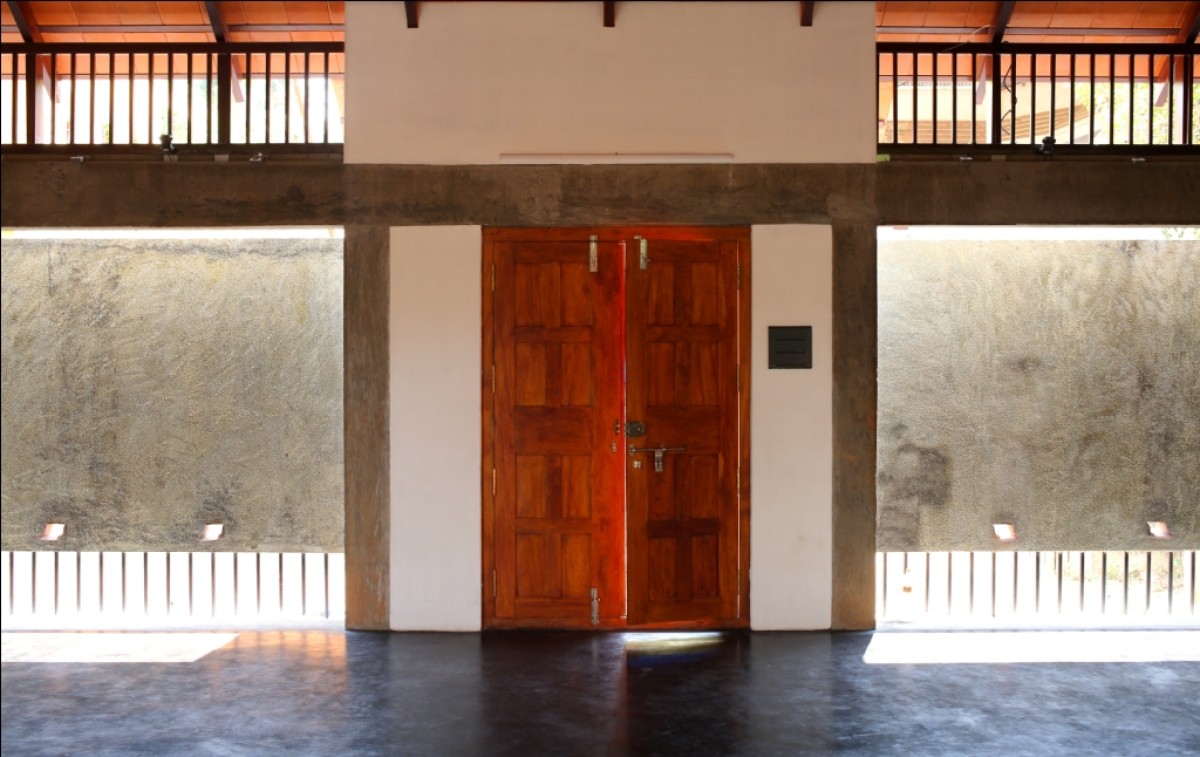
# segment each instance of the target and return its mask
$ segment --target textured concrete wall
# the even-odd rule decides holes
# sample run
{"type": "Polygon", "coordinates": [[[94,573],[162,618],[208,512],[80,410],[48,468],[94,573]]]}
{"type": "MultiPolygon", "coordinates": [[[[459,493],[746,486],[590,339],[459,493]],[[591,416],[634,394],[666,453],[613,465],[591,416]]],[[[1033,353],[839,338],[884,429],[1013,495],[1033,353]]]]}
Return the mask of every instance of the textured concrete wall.
{"type": "Polygon", "coordinates": [[[341,550],[343,541],[342,258],[341,240],[4,240],[2,259],[3,328],[2,397],[2,524],[4,549],[159,550],[341,550]],[[36,540],[46,522],[65,522],[66,538],[51,544],[36,540]],[[204,523],[224,522],[227,536],[215,544],[197,541],[204,523]]]}
{"type": "Polygon", "coordinates": [[[1057,242],[1009,241],[975,242],[891,241],[879,244],[878,545],[886,550],[996,549],[991,523],[1014,522],[1018,533],[1015,549],[1192,549],[1200,547],[1200,241],[1057,242]],[[1148,537],[1147,520],[1167,520],[1176,538],[1165,543],[1148,537]]]}

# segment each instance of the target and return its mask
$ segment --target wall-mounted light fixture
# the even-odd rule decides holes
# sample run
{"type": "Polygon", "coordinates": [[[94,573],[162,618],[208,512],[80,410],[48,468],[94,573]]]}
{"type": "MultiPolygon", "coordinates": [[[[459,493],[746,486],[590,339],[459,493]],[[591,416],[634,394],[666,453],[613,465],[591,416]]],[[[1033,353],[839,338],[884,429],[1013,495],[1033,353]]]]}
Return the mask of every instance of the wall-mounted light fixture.
{"type": "Polygon", "coordinates": [[[215,523],[211,524],[205,524],[203,531],[202,540],[207,541],[216,541],[222,537],[224,529],[224,525],[220,523],[215,523]]]}
{"type": "Polygon", "coordinates": [[[42,534],[39,538],[45,541],[57,541],[64,535],[65,529],[65,524],[61,523],[46,523],[42,534]]]}
{"type": "Polygon", "coordinates": [[[1166,523],[1162,521],[1148,521],[1147,524],[1150,536],[1154,538],[1163,539],[1170,539],[1172,536],[1166,523]]]}
{"type": "Polygon", "coordinates": [[[1010,523],[994,523],[993,528],[995,536],[999,541],[1006,542],[1016,541],[1017,537],[1015,526],[1010,523]]]}

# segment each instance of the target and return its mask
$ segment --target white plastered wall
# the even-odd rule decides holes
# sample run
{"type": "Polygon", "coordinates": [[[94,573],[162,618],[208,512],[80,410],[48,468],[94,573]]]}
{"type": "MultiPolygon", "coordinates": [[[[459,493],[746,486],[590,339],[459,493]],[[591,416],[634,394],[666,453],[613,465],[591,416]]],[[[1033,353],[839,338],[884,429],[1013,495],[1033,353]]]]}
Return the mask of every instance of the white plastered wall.
{"type": "MultiPolygon", "coordinates": [[[[480,367],[481,341],[481,232],[479,227],[408,227],[391,229],[390,333],[391,565],[391,627],[396,630],[477,630],[481,622],[480,367]]],[[[751,478],[752,494],[751,593],[752,627],[763,630],[829,628],[832,590],[832,233],[827,226],[760,226],[752,228],[752,336],[751,478]],[[814,330],[814,369],[767,371],[766,337],[768,325],[812,325],[814,330]]]]}
{"type": "Polygon", "coordinates": [[[751,624],[755,630],[828,629],[831,625],[832,579],[832,480],[833,458],[832,396],[832,229],[827,226],[790,225],[752,227],[751,348],[751,624]],[[813,326],[813,369],[768,370],[767,342],[768,326],[813,326]]]}
{"type": "Polygon", "coordinates": [[[800,26],[799,2],[627,2],[617,4],[616,27],[604,28],[600,2],[421,3],[418,29],[407,29],[403,3],[347,2],[346,163],[475,164],[510,162],[705,161],[822,163],[875,161],[874,3],[825,1],[816,5],[813,27],[800,26]]]}
{"type": "Polygon", "coordinates": [[[472,631],[481,627],[481,420],[480,407],[482,234],[479,226],[391,228],[390,238],[389,363],[391,530],[390,563],[390,625],[393,630],[472,631]]]}

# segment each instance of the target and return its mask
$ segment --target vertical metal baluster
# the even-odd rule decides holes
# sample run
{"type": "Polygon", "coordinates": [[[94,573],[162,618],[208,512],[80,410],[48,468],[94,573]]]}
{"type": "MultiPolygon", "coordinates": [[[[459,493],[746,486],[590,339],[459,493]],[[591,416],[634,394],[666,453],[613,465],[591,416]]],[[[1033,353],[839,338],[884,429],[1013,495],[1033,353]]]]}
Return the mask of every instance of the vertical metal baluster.
{"type": "Polygon", "coordinates": [[[303,111],[304,141],[307,145],[311,143],[310,124],[310,110],[311,106],[310,91],[310,69],[309,69],[311,53],[306,51],[303,55],[304,57],[304,96],[303,111]]]}
{"type": "Polygon", "coordinates": [[[957,97],[958,65],[959,55],[956,53],[951,55],[952,67],[952,101],[951,140],[953,144],[958,144],[957,123],[958,110],[957,107],[957,97]]]}
{"type": "Polygon", "coordinates": [[[217,54],[207,54],[205,58],[206,62],[206,71],[205,73],[206,85],[205,93],[206,143],[211,144],[215,143],[212,120],[214,105],[213,94],[214,66],[217,65],[218,58],[217,54]]]}
{"type": "Polygon", "coordinates": [[[1019,553],[1013,552],[1013,593],[1012,610],[1015,616],[1018,608],[1019,574],[1019,553]]]}
{"type": "Polygon", "coordinates": [[[173,119],[174,101],[173,94],[175,53],[167,53],[167,111],[166,118],[167,122],[166,131],[168,135],[173,136],[173,119]]]}
{"type": "Polygon", "coordinates": [[[49,144],[57,144],[57,89],[58,77],[57,70],[58,54],[51,54],[50,56],[50,119],[51,131],[49,144]]]}
{"type": "Polygon", "coordinates": [[[245,55],[246,87],[244,95],[245,111],[245,134],[246,144],[251,144],[252,140],[251,135],[251,128],[252,80],[251,55],[248,51],[245,55]]]}
{"type": "Polygon", "coordinates": [[[100,612],[103,613],[105,610],[105,589],[104,570],[105,560],[102,558],[104,553],[100,552],[98,555],[98,570],[99,582],[98,591],[100,612]]]}
{"type": "Polygon", "coordinates": [[[1062,590],[1063,586],[1063,556],[1061,552],[1055,552],[1056,572],[1056,584],[1057,606],[1057,612],[1061,617],[1062,609],[1063,594],[1062,590]]]}
{"type": "Polygon", "coordinates": [[[1069,121],[1070,125],[1069,144],[1074,145],[1075,143],[1076,124],[1075,111],[1075,102],[1077,82],[1076,71],[1076,55],[1071,54],[1069,59],[1070,63],[1069,67],[1070,93],[1070,117],[1069,121]]]}
{"type": "Polygon", "coordinates": [[[1148,100],[1147,119],[1147,143],[1153,146],[1154,142],[1153,124],[1154,116],[1154,98],[1153,94],[1154,84],[1154,70],[1155,56],[1152,52],[1149,56],[1149,64],[1147,80],[1147,96],[1148,100]]]}
{"type": "Polygon", "coordinates": [[[120,569],[121,575],[121,602],[122,614],[127,613],[127,607],[128,589],[127,584],[128,576],[126,563],[127,557],[127,553],[122,550],[121,555],[120,569]]]}
{"type": "Polygon", "coordinates": [[[1174,575],[1174,551],[1167,552],[1168,560],[1168,569],[1167,574],[1168,578],[1167,587],[1167,592],[1168,614],[1173,614],[1174,575]]]}
{"type": "Polygon", "coordinates": [[[148,79],[149,101],[147,113],[147,134],[148,144],[153,144],[156,138],[153,119],[154,111],[154,92],[156,55],[151,53],[148,57],[148,79]]]}
{"type": "Polygon", "coordinates": [[[76,555],[76,613],[81,612],[82,608],[82,552],[77,550],[76,555]]]}
{"type": "Polygon", "coordinates": [[[89,90],[88,138],[87,144],[95,144],[95,108],[96,104],[95,100],[96,84],[96,53],[89,53],[89,70],[88,74],[89,90]]]}
{"type": "Polygon", "coordinates": [[[1174,85],[1175,81],[1175,76],[1176,58],[1174,54],[1169,54],[1168,73],[1168,144],[1172,145],[1175,144],[1174,107],[1175,93],[1174,85]]]}
{"type": "Polygon", "coordinates": [[[1036,105],[1037,95],[1037,68],[1039,57],[1037,54],[1031,54],[1030,59],[1031,108],[1030,121],[1030,144],[1037,144],[1037,109],[1036,105]]]}
{"type": "Polygon", "coordinates": [[[255,553],[256,577],[256,613],[261,615],[262,611],[262,606],[261,602],[262,590],[261,561],[261,553],[255,553]]]}
{"type": "Polygon", "coordinates": [[[1095,119],[1095,63],[1096,57],[1094,53],[1089,55],[1089,115],[1088,119],[1089,127],[1089,135],[1087,144],[1094,145],[1095,119]]]}
{"type": "Polygon", "coordinates": [[[186,105],[187,110],[186,125],[186,139],[189,144],[193,143],[193,123],[194,117],[193,104],[193,62],[194,54],[188,52],[185,57],[186,63],[186,78],[187,82],[186,105]]]}
{"type": "Polygon", "coordinates": [[[171,564],[170,551],[164,552],[166,565],[165,576],[166,581],[165,588],[166,609],[168,617],[171,612],[171,564]]]}
{"type": "Polygon", "coordinates": [[[323,129],[324,135],[323,142],[328,145],[330,137],[330,110],[331,88],[330,54],[326,51],[323,55],[324,75],[324,89],[325,93],[324,102],[324,124],[323,129]]]}
{"type": "Polygon", "coordinates": [[[68,111],[69,115],[69,119],[67,141],[68,144],[75,144],[77,140],[76,106],[77,96],[77,80],[78,58],[76,54],[73,53],[68,56],[70,63],[70,98],[68,111]]]}
{"type": "Polygon", "coordinates": [[[1051,54],[1050,59],[1050,108],[1049,125],[1051,137],[1055,135],[1057,122],[1056,115],[1057,66],[1058,58],[1058,54],[1051,54]]]}
{"type": "Polygon", "coordinates": [[[1109,53],[1109,109],[1110,113],[1109,124],[1109,145],[1115,144],[1115,54],[1109,53]]]}
{"type": "Polygon", "coordinates": [[[940,62],[940,55],[935,52],[932,56],[933,71],[932,69],[932,138],[935,145],[939,143],[938,130],[939,121],[938,106],[938,69],[940,62]]]}
{"type": "Polygon", "coordinates": [[[1130,556],[1129,551],[1125,550],[1123,557],[1123,614],[1128,617],[1129,611],[1129,570],[1130,556]]]}
{"type": "Polygon", "coordinates": [[[290,109],[291,69],[291,53],[284,53],[284,60],[285,64],[284,71],[284,143],[290,143],[290,137],[291,113],[290,109]]]}
{"type": "Polygon", "coordinates": [[[975,602],[975,551],[969,552],[969,614],[974,616],[975,602]]]}
{"type": "Polygon", "coordinates": [[[1152,580],[1152,557],[1153,553],[1147,550],[1146,557],[1146,571],[1145,612],[1149,613],[1151,606],[1152,580]]]}
{"type": "Polygon", "coordinates": [[[952,552],[947,551],[947,600],[946,611],[948,615],[951,613],[952,605],[953,564],[952,552]]]}
{"type": "Polygon", "coordinates": [[[210,612],[212,617],[216,617],[217,609],[217,581],[216,576],[217,572],[216,568],[217,564],[216,556],[217,552],[211,552],[210,556],[210,612]]]}
{"type": "Polygon", "coordinates": [[[53,582],[54,586],[53,597],[53,611],[55,615],[59,615],[59,553],[57,550],[53,552],[53,582]]]}
{"type": "Polygon", "coordinates": [[[31,555],[31,613],[36,615],[37,611],[38,598],[37,583],[37,564],[36,553],[31,555]]]}
{"type": "Polygon", "coordinates": [[[108,133],[107,144],[113,145],[115,137],[115,55],[109,52],[108,57],[109,91],[108,108],[108,133]]]}
{"type": "Polygon", "coordinates": [[[278,553],[279,577],[279,594],[281,615],[283,610],[285,594],[284,571],[284,557],[282,552],[278,553]]]}
{"type": "Polygon", "coordinates": [[[1041,581],[1041,551],[1035,552],[1035,614],[1040,614],[1040,597],[1041,593],[1040,589],[1041,581]]]}
{"type": "Polygon", "coordinates": [[[1101,580],[1100,584],[1101,588],[1100,611],[1102,615],[1106,613],[1107,596],[1106,592],[1107,574],[1107,552],[1101,552],[1101,580]]]}
{"type": "MultiPolygon", "coordinates": [[[[323,557],[324,567],[324,617],[329,618],[331,614],[330,601],[330,587],[329,554],[325,553],[323,557]]],[[[307,104],[307,96],[306,101],[307,104]]]]}
{"type": "Polygon", "coordinates": [[[239,578],[239,565],[238,552],[233,553],[233,589],[232,593],[233,613],[235,617],[238,613],[239,609],[239,593],[240,589],[239,578]]]}
{"type": "Polygon", "coordinates": [[[912,140],[912,144],[918,144],[919,125],[918,104],[919,58],[918,53],[911,53],[912,65],[912,121],[913,127],[912,140]]]}
{"type": "Polygon", "coordinates": [[[928,551],[925,554],[925,572],[924,603],[925,613],[928,614],[930,605],[930,587],[931,555],[928,551]]]}
{"type": "Polygon", "coordinates": [[[143,552],[143,615],[148,615],[150,602],[149,581],[149,551],[143,552]]]}
{"type": "Polygon", "coordinates": [[[128,95],[128,117],[129,139],[128,144],[134,144],[134,127],[135,117],[134,100],[135,78],[134,72],[135,68],[135,57],[132,53],[128,53],[126,57],[127,61],[128,95]]]}
{"type": "Polygon", "coordinates": [[[193,552],[187,552],[187,574],[188,596],[188,617],[194,617],[194,567],[193,552]]]}
{"type": "Polygon", "coordinates": [[[1129,86],[1128,109],[1129,146],[1135,144],[1135,137],[1134,128],[1135,120],[1134,116],[1135,94],[1135,85],[1136,55],[1131,54],[1129,57],[1129,86]]]}
{"type": "Polygon", "coordinates": [[[273,54],[268,52],[265,56],[265,93],[264,97],[265,109],[265,132],[264,143],[268,144],[272,141],[271,132],[272,86],[272,64],[273,54]]]}
{"type": "Polygon", "coordinates": [[[996,598],[997,588],[997,554],[994,550],[992,554],[991,593],[991,616],[995,619],[997,602],[996,598]]]}

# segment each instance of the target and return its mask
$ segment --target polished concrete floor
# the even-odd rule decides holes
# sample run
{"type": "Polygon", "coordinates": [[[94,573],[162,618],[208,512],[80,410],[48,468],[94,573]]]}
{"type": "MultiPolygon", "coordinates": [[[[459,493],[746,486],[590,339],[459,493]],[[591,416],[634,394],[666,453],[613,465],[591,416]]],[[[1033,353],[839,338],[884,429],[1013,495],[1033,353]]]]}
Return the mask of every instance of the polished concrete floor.
{"type": "Polygon", "coordinates": [[[362,634],[315,630],[166,638],[151,634],[101,646],[94,658],[85,653],[89,637],[49,639],[45,660],[95,659],[107,662],[32,662],[38,652],[16,648],[29,637],[6,634],[14,642],[2,671],[3,754],[20,755],[359,755],[785,755],[826,753],[920,755],[1131,755],[1200,754],[1200,661],[1165,661],[997,663],[918,664],[889,662],[867,653],[872,634],[741,633],[719,636],[658,636],[550,633],[459,634],[362,634]]]}

